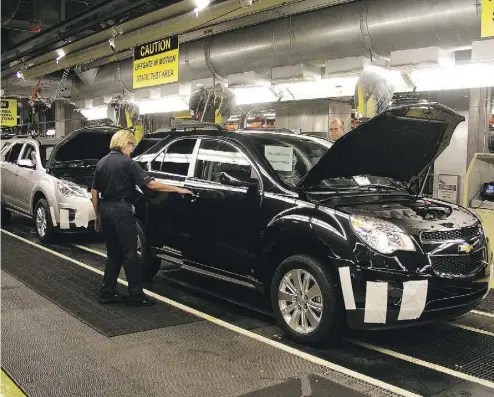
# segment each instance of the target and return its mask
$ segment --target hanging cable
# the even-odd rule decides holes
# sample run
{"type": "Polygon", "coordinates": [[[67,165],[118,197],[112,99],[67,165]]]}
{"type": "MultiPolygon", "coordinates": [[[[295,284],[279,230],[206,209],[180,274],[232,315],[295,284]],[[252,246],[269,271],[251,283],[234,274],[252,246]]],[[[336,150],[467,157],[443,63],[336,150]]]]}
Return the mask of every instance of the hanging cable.
{"type": "Polygon", "coordinates": [[[49,103],[50,107],[51,105],[58,97],[65,88],[65,84],[67,80],[69,74],[71,70],[71,68],[70,67],[65,69],[60,80],[59,86],[57,88],[49,100],[49,103]]]}

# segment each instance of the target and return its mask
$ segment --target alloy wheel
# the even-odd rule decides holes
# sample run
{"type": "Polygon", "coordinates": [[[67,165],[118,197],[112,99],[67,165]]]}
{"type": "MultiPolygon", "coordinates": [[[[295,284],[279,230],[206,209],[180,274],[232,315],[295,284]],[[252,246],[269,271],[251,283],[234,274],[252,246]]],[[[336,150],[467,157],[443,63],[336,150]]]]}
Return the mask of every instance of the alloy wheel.
{"type": "Polygon", "coordinates": [[[278,302],[281,313],[285,321],[293,331],[302,334],[308,334],[314,331],[319,325],[321,321],[323,313],[323,301],[321,289],[316,280],[308,271],[301,269],[294,269],[287,272],[281,280],[278,291],[278,302]]]}
{"type": "Polygon", "coordinates": [[[40,237],[44,237],[46,233],[47,227],[47,222],[46,213],[45,209],[41,206],[37,208],[36,213],[36,225],[37,231],[40,237]]]}

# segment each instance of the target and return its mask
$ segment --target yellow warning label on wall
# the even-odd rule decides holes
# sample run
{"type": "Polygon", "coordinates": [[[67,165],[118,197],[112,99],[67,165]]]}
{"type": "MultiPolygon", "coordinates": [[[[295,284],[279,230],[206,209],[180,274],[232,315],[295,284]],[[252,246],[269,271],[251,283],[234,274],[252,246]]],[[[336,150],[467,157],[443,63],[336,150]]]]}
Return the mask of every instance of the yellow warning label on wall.
{"type": "Polygon", "coordinates": [[[6,127],[17,126],[17,100],[13,99],[1,99],[1,126],[6,127]]]}
{"type": "Polygon", "coordinates": [[[483,38],[490,37],[494,37],[494,0],[482,0],[481,11],[481,37],[483,38]]]}
{"type": "Polygon", "coordinates": [[[178,81],[179,57],[179,44],[178,35],[150,42],[136,46],[134,50],[133,75],[133,89],[166,84],[178,81]]]}

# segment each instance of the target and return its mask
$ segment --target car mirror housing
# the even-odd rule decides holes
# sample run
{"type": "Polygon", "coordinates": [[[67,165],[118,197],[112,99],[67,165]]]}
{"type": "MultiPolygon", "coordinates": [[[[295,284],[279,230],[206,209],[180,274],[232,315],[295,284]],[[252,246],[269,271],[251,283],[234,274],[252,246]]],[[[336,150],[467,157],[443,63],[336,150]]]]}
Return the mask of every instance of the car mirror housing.
{"type": "Polygon", "coordinates": [[[35,163],[33,160],[27,159],[20,159],[19,161],[18,159],[17,165],[21,167],[30,168],[34,169],[35,167],[35,163]]]}

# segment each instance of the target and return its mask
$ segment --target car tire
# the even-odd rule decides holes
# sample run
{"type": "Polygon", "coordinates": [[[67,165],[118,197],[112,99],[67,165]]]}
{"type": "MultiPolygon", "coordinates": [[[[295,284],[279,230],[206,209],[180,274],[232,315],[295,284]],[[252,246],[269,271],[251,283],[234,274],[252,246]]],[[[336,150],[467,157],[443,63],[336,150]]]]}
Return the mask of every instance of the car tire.
{"type": "Polygon", "coordinates": [[[161,259],[153,255],[150,251],[147,241],[143,226],[137,219],[136,222],[137,226],[138,244],[138,259],[142,267],[142,272],[143,280],[147,281],[153,278],[157,274],[161,267],[161,259]]]}
{"type": "Polygon", "coordinates": [[[342,301],[335,275],[320,261],[308,255],[294,255],[284,260],[276,270],[271,283],[271,302],[273,311],[280,326],[291,339],[304,344],[319,345],[330,341],[338,337],[344,322],[342,301]],[[303,287],[298,289],[292,278],[300,275],[302,282],[297,285],[303,287]],[[308,288],[304,283],[307,279],[308,288]],[[306,291],[312,291],[310,295],[306,291]]]}
{"type": "Polygon", "coordinates": [[[1,226],[10,224],[11,220],[11,212],[7,210],[7,208],[3,205],[2,204],[1,211],[1,226]]]}
{"type": "Polygon", "coordinates": [[[55,238],[55,232],[53,224],[49,205],[46,199],[41,199],[36,202],[34,211],[33,215],[33,219],[35,223],[35,229],[39,240],[43,243],[49,244],[54,242],[55,238]]]}

